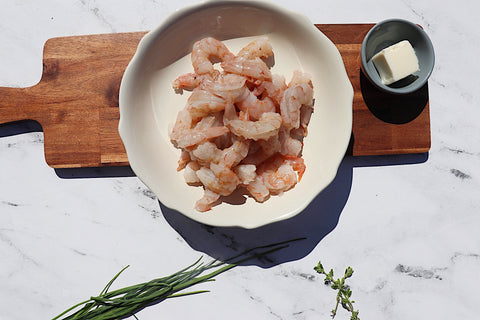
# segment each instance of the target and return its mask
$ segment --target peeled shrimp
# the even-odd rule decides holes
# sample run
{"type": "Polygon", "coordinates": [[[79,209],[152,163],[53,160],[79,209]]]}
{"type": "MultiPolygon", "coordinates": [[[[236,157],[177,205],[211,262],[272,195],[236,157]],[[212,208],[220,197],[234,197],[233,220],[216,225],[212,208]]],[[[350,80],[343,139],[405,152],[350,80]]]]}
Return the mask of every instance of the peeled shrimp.
{"type": "Polygon", "coordinates": [[[223,135],[229,132],[228,128],[224,127],[211,127],[206,129],[191,129],[186,131],[179,137],[174,140],[179,148],[185,148],[194,146],[200,143],[223,135]]]}
{"type": "Polygon", "coordinates": [[[272,75],[268,67],[262,59],[258,58],[248,60],[242,59],[232,59],[224,61],[221,64],[222,68],[227,72],[249,77],[260,80],[268,80],[272,78],[272,75]]]}
{"type": "Polygon", "coordinates": [[[251,164],[241,164],[243,165],[239,165],[234,168],[234,172],[236,173],[238,178],[240,179],[240,183],[244,185],[247,185],[255,180],[256,176],[256,166],[251,164]]]}
{"type": "Polygon", "coordinates": [[[198,129],[196,128],[192,128],[192,119],[188,110],[184,109],[178,113],[176,122],[170,134],[171,140],[175,143],[177,147],[182,148],[190,147],[196,145],[200,143],[220,136],[230,131],[225,127],[214,127],[202,128],[198,129]]]}
{"type": "Polygon", "coordinates": [[[270,112],[275,112],[276,108],[274,102],[268,97],[262,99],[258,99],[256,95],[252,92],[246,88],[246,94],[242,95],[240,100],[237,100],[237,105],[240,110],[248,113],[252,120],[258,120],[263,113],[270,112]]]}
{"type": "Polygon", "coordinates": [[[221,111],[225,109],[226,102],[224,98],[219,97],[208,91],[197,88],[192,91],[192,93],[188,99],[186,107],[188,111],[189,111],[193,121],[196,121],[204,117],[216,112],[221,111]]]}
{"type": "Polygon", "coordinates": [[[262,177],[261,177],[257,175],[254,180],[247,185],[246,188],[249,192],[255,199],[255,200],[259,202],[263,202],[267,199],[270,194],[269,190],[264,183],[262,177]]]}
{"type": "Polygon", "coordinates": [[[257,150],[247,155],[247,157],[241,163],[247,164],[251,164],[258,165],[262,163],[277,153],[281,152],[282,148],[282,145],[279,139],[279,134],[271,137],[267,140],[259,140],[255,142],[258,146],[257,150]]]}
{"type": "Polygon", "coordinates": [[[221,156],[221,152],[215,144],[209,141],[206,141],[195,146],[191,152],[191,156],[194,160],[203,165],[208,166],[212,162],[218,162],[221,156]]]}
{"type": "Polygon", "coordinates": [[[192,128],[193,122],[192,118],[189,112],[185,108],[181,110],[180,110],[178,114],[177,115],[176,120],[170,133],[170,137],[173,141],[174,140],[182,135],[183,135],[183,131],[188,130],[192,128]]]}
{"type": "Polygon", "coordinates": [[[217,71],[210,74],[203,74],[189,73],[183,74],[176,78],[172,83],[173,88],[178,90],[181,89],[193,90],[195,88],[205,81],[208,80],[212,81],[213,80],[217,77],[219,72],[217,71]]]}
{"type": "Polygon", "coordinates": [[[273,49],[267,37],[262,37],[251,42],[244,47],[238,52],[237,57],[239,57],[247,59],[251,59],[259,57],[260,58],[267,58],[273,55],[273,49]]]}
{"type": "Polygon", "coordinates": [[[230,121],[227,126],[235,135],[240,136],[246,139],[258,140],[261,139],[267,139],[277,134],[280,127],[282,123],[282,118],[278,113],[272,112],[266,112],[268,113],[263,113],[258,121],[241,120],[239,119],[230,121]]]}
{"type": "Polygon", "coordinates": [[[206,211],[211,210],[212,206],[220,197],[220,195],[208,189],[204,189],[204,194],[202,198],[198,200],[195,204],[195,209],[201,212],[205,212],[206,211]]]}
{"type": "Polygon", "coordinates": [[[207,37],[194,43],[192,52],[191,56],[192,64],[196,74],[202,74],[213,73],[214,69],[212,61],[210,59],[213,57],[220,59],[222,61],[232,60],[234,56],[222,42],[218,40],[211,37],[207,37]]]}
{"type": "Polygon", "coordinates": [[[290,165],[294,169],[298,176],[298,181],[300,181],[306,169],[305,163],[303,158],[299,157],[283,156],[284,162],[285,163],[290,165]]]}
{"type": "Polygon", "coordinates": [[[218,194],[225,196],[230,195],[236,188],[240,182],[236,174],[230,169],[224,166],[211,163],[210,168],[202,167],[196,172],[199,179],[206,188],[218,194]]]}
{"type": "Polygon", "coordinates": [[[295,71],[294,71],[291,79],[289,83],[288,82],[288,87],[291,87],[302,84],[306,84],[312,87],[313,87],[310,74],[306,73],[297,70],[295,71]]]}
{"type": "Polygon", "coordinates": [[[299,156],[303,148],[303,142],[294,137],[290,136],[290,134],[286,129],[282,127],[282,128],[279,132],[278,137],[280,146],[280,153],[283,155],[287,155],[296,157],[299,156]]]}
{"type": "Polygon", "coordinates": [[[301,129],[301,133],[297,132],[296,134],[305,137],[309,134],[307,128],[314,110],[312,106],[307,106],[305,105],[301,107],[300,116],[300,125],[299,129],[301,129]]]}
{"type": "Polygon", "coordinates": [[[283,99],[280,104],[280,110],[282,118],[283,124],[287,129],[300,128],[300,117],[301,107],[304,105],[311,106],[313,103],[313,90],[311,86],[305,83],[301,83],[293,87],[290,87],[285,90],[283,99]]]}
{"type": "Polygon", "coordinates": [[[223,116],[223,121],[225,125],[227,125],[233,120],[237,120],[239,119],[239,115],[237,113],[234,103],[229,99],[226,104],[223,116]]]}
{"type": "Polygon", "coordinates": [[[271,80],[262,81],[260,85],[256,89],[256,91],[253,91],[256,96],[264,95],[269,97],[278,107],[284,95],[284,92],[287,87],[284,76],[273,74],[271,80]]]}
{"type": "Polygon", "coordinates": [[[178,164],[177,171],[180,171],[185,168],[190,161],[191,161],[190,154],[188,151],[184,150],[181,151],[180,159],[178,160],[178,164]]]}
{"type": "Polygon", "coordinates": [[[200,179],[199,181],[197,174],[196,176],[196,171],[200,169],[200,167],[198,163],[194,161],[190,161],[186,166],[184,172],[184,178],[186,183],[189,184],[196,184],[200,183],[200,179]]]}
{"type": "Polygon", "coordinates": [[[220,164],[226,167],[231,168],[235,166],[243,160],[248,154],[250,141],[248,140],[239,139],[235,141],[232,145],[222,150],[218,148],[216,144],[209,141],[204,142],[198,145],[190,152],[190,156],[192,159],[205,166],[208,166],[212,163],[220,164]]]}
{"type": "Polygon", "coordinates": [[[288,190],[292,188],[298,181],[297,175],[293,168],[287,164],[283,164],[274,171],[268,172],[263,172],[262,177],[266,186],[272,194],[277,194],[288,190]]]}
{"type": "Polygon", "coordinates": [[[233,100],[237,100],[239,96],[243,96],[245,89],[245,83],[247,79],[243,76],[234,74],[226,74],[219,77],[214,81],[210,80],[206,80],[202,82],[201,87],[202,89],[211,93],[226,100],[228,99],[233,100]]]}
{"type": "Polygon", "coordinates": [[[249,150],[250,140],[240,139],[236,139],[230,147],[226,148],[220,152],[220,155],[218,163],[230,168],[234,167],[242,161],[247,155],[249,150]]]}
{"type": "Polygon", "coordinates": [[[280,194],[294,187],[300,180],[305,171],[305,165],[301,156],[304,138],[307,134],[307,127],[313,111],[313,86],[309,74],[295,71],[288,86],[284,76],[272,74],[265,60],[273,56],[273,51],[267,37],[262,37],[251,42],[239,51],[237,55],[233,55],[223,43],[213,38],[206,38],[196,42],[191,55],[194,72],[181,75],[171,83],[178,92],[184,89],[192,91],[185,106],[178,114],[174,125],[169,135],[174,146],[182,150],[177,170],[184,170],[184,179],[188,185],[202,185],[204,189],[203,197],[195,203],[195,209],[201,212],[208,211],[220,201],[220,197],[229,195],[239,187],[244,187],[257,202],[264,202],[272,195],[280,194]],[[222,70],[213,65],[219,61],[222,70]]]}
{"type": "Polygon", "coordinates": [[[280,156],[275,156],[275,157],[258,168],[258,174],[271,194],[278,194],[288,190],[295,186],[302,176],[305,168],[302,158],[292,158],[280,156]]]}

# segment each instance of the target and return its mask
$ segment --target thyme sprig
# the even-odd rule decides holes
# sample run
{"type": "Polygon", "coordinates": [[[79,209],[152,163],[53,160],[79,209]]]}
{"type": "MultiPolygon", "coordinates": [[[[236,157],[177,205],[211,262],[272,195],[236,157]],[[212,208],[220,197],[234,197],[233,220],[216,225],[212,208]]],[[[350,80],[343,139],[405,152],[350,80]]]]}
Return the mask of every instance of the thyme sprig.
{"type": "Polygon", "coordinates": [[[358,310],[354,310],[353,304],[355,301],[351,299],[352,292],[350,288],[345,284],[345,280],[353,275],[354,270],[350,266],[346,268],[344,275],[342,278],[335,279],[333,269],[332,269],[327,273],[324,268],[320,261],[314,269],[317,273],[325,275],[324,283],[332,288],[332,289],[337,290],[336,304],[334,308],[331,312],[332,319],[336,316],[339,304],[345,309],[351,313],[350,320],[361,320],[358,316],[359,312],[358,310]]]}
{"type": "Polygon", "coordinates": [[[245,251],[238,255],[224,261],[214,260],[206,263],[202,261],[202,257],[190,265],[183,269],[168,276],[151,280],[147,282],[134,285],[111,291],[109,291],[113,283],[128,267],[124,268],[113,277],[102,290],[98,296],[93,296],[86,300],[76,304],[52,319],[75,320],[93,319],[97,320],[118,319],[124,319],[131,316],[135,316],[136,313],[147,307],[158,303],[170,298],[178,297],[208,292],[208,290],[201,290],[185,292],[179,292],[197,284],[215,280],[214,277],[246,261],[262,257],[287,247],[292,242],[304,239],[304,238],[290,240],[263,246],[256,247],[245,251]]]}

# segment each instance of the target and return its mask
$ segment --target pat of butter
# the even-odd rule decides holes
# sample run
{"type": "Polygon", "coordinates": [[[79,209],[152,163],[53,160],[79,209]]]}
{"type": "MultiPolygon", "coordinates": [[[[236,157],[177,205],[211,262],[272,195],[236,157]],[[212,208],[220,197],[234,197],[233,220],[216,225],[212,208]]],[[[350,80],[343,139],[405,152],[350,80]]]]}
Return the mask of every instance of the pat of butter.
{"type": "Polygon", "coordinates": [[[404,40],[384,49],[372,57],[372,60],[381,78],[383,84],[387,85],[391,84],[408,76],[419,70],[419,65],[417,57],[413,48],[408,40],[404,40]]]}

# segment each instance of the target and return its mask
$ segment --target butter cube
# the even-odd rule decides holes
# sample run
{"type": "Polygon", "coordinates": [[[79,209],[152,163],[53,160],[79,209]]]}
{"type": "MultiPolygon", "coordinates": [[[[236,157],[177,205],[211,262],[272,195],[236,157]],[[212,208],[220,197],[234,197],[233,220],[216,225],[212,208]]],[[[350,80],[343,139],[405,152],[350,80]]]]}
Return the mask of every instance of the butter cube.
{"type": "Polygon", "coordinates": [[[373,56],[372,60],[381,78],[383,84],[387,85],[391,84],[408,76],[419,70],[419,65],[417,57],[413,48],[408,40],[404,40],[384,49],[373,56]]]}

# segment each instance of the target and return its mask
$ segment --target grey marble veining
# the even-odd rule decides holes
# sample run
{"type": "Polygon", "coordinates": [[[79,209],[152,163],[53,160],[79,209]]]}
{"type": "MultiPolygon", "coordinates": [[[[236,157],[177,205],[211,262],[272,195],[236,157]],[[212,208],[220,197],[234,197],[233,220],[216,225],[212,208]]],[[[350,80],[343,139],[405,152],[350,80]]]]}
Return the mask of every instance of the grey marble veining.
{"type": "MultiPolygon", "coordinates": [[[[429,83],[432,147],[427,155],[345,158],[333,183],[300,215],[290,220],[252,230],[212,227],[201,225],[165,208],[156,198],[128,169],[108,170],[53,170],[44,162],[42,129],[32,122],[0,126],[0,320],[49,319],[75,303],[97,293],[124,266],[131,265],[118,280],[118,286],[145,281],[168,274],[188,265],[201,256],[227,258],[249,247],[287,238],[305,236],[305,240],[266,259],[235,268],[219,276],[217,281],[201,285],[211,293],[168,300],[144,310],[137,315],[142,320],[155,319],[328,319],[335,302],[335,292],[324,285],[323,280],[313,269],[319,260],[340,275],[347,265],[356,270],[349,282],[361,319],[478,319],[478,288],[480,284],[480,108],[478,84],[480,41],[475,14],[480,5],[474,1],[441,2],[430,0],[294,1],[281,0],[279,4],[303,13],[316,23],[373,23],[387,18],[400,17],[420,24],[431,37],[436,53],[436,66],[429,83]]],[[[150,30],[177,8],[196,2],[151,0],[129,1],[47,0],[27,1],[3,1],[0,13],[0,86],[21,87],[33,85],[40,80],[43,43],[48,39],[59,36],[150,30]]],[[[336,319],[348,319],[347,313],[341,309],[336,319]]]]}

